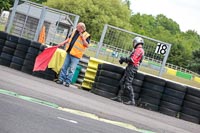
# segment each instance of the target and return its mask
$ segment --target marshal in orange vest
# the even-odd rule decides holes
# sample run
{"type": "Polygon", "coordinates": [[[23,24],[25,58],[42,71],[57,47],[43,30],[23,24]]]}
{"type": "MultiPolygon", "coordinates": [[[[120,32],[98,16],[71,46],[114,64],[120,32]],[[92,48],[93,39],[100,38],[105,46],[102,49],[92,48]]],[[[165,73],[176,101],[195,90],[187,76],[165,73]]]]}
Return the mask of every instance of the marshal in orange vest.
{"type": "MultiPolygon", "coordinates": [[[[74,56],[74,57],[81,58],[83,56],[84,52],[87,47],[83,45],[83,41],[81,37],[79,36],[75,42],[70,52],[70,54],[74,56]]],[[[72,33],[70,38],[69,39],[68,43],[66,43],[66,52],[69,47],[70,43],[71,42],[74,35],[76,31],[74,30],[72,33]]],[[[90,35],[90,34],[85,31],[83,34],[83,37],[87,39],[90,35]]]]}

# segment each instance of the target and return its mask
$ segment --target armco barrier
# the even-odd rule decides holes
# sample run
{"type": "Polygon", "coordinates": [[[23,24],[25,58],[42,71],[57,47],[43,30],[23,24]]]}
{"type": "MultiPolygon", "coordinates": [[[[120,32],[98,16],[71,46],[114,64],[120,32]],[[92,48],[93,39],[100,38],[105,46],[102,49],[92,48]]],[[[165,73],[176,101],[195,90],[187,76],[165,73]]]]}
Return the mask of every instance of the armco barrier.
{"type": "Polygon", "coordinates": [[[177,71],[176,76],[179,77],[180,77],[190,80],[192,79],[192,74],[185,73],[180,71],[177,71]]]}

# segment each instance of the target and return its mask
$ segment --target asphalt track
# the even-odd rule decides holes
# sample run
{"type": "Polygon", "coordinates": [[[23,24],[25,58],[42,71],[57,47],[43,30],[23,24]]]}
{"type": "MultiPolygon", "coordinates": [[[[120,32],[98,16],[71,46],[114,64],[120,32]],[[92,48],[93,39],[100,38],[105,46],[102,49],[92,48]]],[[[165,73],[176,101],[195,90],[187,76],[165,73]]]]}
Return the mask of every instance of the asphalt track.
{"type": "Polygon", "coordinates": [[[4,95],[0,94],[0,107],[1,105],[0,112],[0,132],[3,133],[67,133],[114,133],[118,132],[122,133],[138,133],[137,131],[126,128],[106,122],[79,115],[69,112],[58,109],[51,106],[43,106],[43,104],[37,104],[40,102],[35,100],[34,98],[34,102],[29,102],[30,98],[17,95],[17,97],[10,95],[4,95]]]}
{"type": "Polygon", "coordinates": [[[78,89],[75,85],[68,88],[62,85],[58,85],[51,81],[46,80],[29,75],[4,66],[0,66],[0,95],[7,95],[28,101],[33,102],[47,106],[51,106],[59,110],[63,111],[88,118],[93,119],[114,125],[133,130],[139,132],[144,132],[175,133],[200,133],[200,125],[196,124],[175,118],[155,112],[136,107],[124,105],[102,97],[96,95],[84,90],[78,89]]]}

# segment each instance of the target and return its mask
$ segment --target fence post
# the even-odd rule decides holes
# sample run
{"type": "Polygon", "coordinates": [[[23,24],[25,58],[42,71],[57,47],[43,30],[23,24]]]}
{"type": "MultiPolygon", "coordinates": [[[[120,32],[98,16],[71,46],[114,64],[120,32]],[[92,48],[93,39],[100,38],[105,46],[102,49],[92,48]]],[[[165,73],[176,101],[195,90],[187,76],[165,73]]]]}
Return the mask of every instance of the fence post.
{"type": "Polygon", "coordinates": [[[7,33],[10,33],[13,22],[14,18],[17,8],[17,6],[19,2],[19,0],[15,0],[14,4],[11,15],[9,19],[8,24],[6,30],[7,33]]]}
{"type": "Polygon", "coordinates": [[[103,42],[107,29],[108,25],[106,24],[105,23],[104,27],[100,40],[100,42],[98,44],[98,48],[96,53],[95,58],[98,58],[99,53],[102,46],[103,42]]]}
{"type": "Polygon", "coordinates": [[[166,54],[162,63],[162,65],[160,69],[159,76],[162,76],[163,71],[167,60],[168,58],[171,47],[171,44],[168,44],[168,49],[166,54]]]}
{"type": "Polygon", "coordinates": [[[36,32],[34,39],[34,41],[38,41],[38,38],[42,27],[44,22],[46,13],[46,8],[48,7],[44,6],[42,9],[42,10],[38,24],[36,32]]]}

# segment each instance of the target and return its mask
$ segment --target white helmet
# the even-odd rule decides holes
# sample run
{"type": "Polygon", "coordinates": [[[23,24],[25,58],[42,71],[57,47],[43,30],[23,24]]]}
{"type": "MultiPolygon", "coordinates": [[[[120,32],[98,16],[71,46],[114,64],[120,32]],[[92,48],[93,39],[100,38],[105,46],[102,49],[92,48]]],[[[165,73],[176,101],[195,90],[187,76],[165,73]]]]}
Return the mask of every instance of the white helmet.
{"type": "Polygon", "coordinates": [[[133,46],[135,49],[138,44],[142,44],[143,45],[144,44],[144,40],[140,37],[135,37],[133,40],[133,46]]]}

